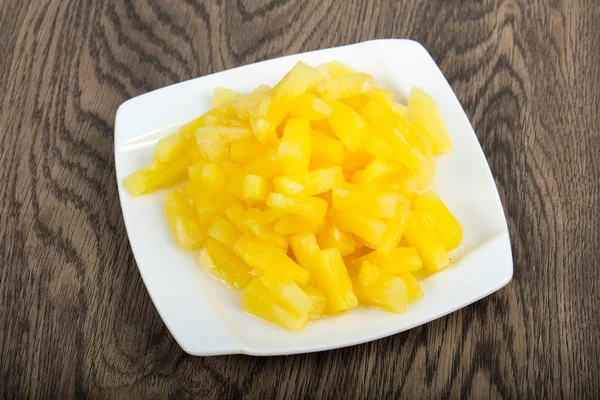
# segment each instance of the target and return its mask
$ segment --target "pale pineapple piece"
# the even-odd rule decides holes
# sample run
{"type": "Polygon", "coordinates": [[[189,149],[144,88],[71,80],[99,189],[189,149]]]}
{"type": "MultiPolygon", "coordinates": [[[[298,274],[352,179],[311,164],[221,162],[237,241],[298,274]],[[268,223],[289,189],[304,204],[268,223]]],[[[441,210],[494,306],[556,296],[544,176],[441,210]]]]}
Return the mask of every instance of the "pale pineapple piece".
{"type": "Polygon", "coordinates": [[[344,179],[342,169],[338,166],[336,167],[326,168],[295,175],[278,177],[274,178],[274,186],[277,191],[287,196],[311,196],[329,191],[336,187],[341,186],[344,179]]]}
{"type": "Polygon", "coordinates": [[[411,246],[416,248],[425,268],[432,272],[435,272],[445,268],[450,264],[448,255],[444,246],[436,236],[429,220],[416,212],[412,212],[408,218],[405,231],[405,235],[411,246]]]}
{"type": "Polygon", "coordinates": [[[339,78],[344,76],[351,75],[356,73],[356,71],[342,63],[338,61],[333,61],[326,64],[328,71],[332,78],[339,78]]]}
{"type": "Polygon", "coordinates": [[[311,300],[312,305],[312,309],[309,313],[309,320],[317,320],[324,316],[326,311],[327,304],[327,300],[321,291],[315,287],[311,286],[301,286],[301,289],[308,295],[311,300]]]}
{"type": "Polygon", "coordinates": [[[271,193],[267,196],[266,203],[269,207],[291,214],[304,221],[311,223],[318,224],[322,223],[327,212],[328,205],[326,201],[318,197],[286,197],[285,195],[278,193],[271,193]]]}
{"type": "Polygon", "coordinates": [[[235,243],[242,233],[237,227],[222,217],[217,215],[214,218],[212,222],[208,228],[208,236],[214,239],[232,249],[235,243]]]}
{"type": "Polygon", "coordinates": [[[269,193],[273,191],[273,184],[261,176],[249,174],[244,176],[243,187],[243,194],[244,200],[249,201],[255,200],[258,201],[264,201],[269,193]]]}
{"type": "Polygon", "coordinates": [[[332,209],[332,213],[333,221],[341,230],[355,234],[365,240],[369,245],[369,247],[376,248],[380,242],[386,230],[386,223],[380,218],[369,217],[362,215],[349,212],[332,209]]]}
{"type": "Polygon", "coordinates": [[[444,203],[432,190],[427,190],[416,197],[413,203],[414,209],[430,218],[436,236],[443,244],[447,251],[453,250],[459,245],[463,238],[463,229],[461,225],[444,203]]]}
{"type": "Polygon", "coordinates": [[[434,99],[429,96],[421,89],[417,87],[413,87],[409,95],[408,104],[408,119],[413,123],[427,135],[432,142],[432,154],[442,154],[450,152],[453,148],[452,141],[438,106],[434,99]]]}
{"type": "Polygon", "coordinates": [[[206,126],[197,129],[195,133],[198,147],[207,158],[214,161],[227,159],[229,156],[229,152],[228,145],[233,141],[248,137],[252,134],[251,129],[244,127],[233,127],[211,126],[206,126]]]}
{"type": "Polygon", "coordinates": [[[295,332],[299,332],[303,330],[307,323],[313,307],[311,298],[293,281],[289,280],[285,276],[272,272],[253,279],[244,291],[242,298],[242,309],[247,312],[261,319],[295,332]]]}
{"type": "Polygon", "coordinates": [[[211,115],[206,115],[204,119],[205,123],[205,127],[217,126],[228,127],[242,127],[246,124],[236,119],[233,119],[221,116],[211,115]]]}
{"type": "Polygon", "coordinates": [[[240,164],[245,164],[253,160],[258,158],[263,155],[265,149],[256,138],[245,138],[231,143],[230,150],[230,157],[233,162],[240,164]]]}
{"type": "Polygon", "coordinates": [[[311,142],[311,128],[308,120],[299,118],[289,118],[284,129],[282,138],[277,151],[278,160],[281,162],[284,173],[288,175],[307,172],[310,164],[311,142]]]}
{"type": "Polygon", "coordinates": [[[399,115],[405,118],[409,117],[408,116],[408,107],[405,105],[395,102],[394,101],[391,105],[393,111],[399,115]]]}
{"type": "Polygon", "coordinates": [[[277,140],[277,134],[276,129],[277,125],[265,118],[261,117],[257,117],[251,116],[249,119],[250,125],[255,136],[258,142],[264,145],[275,143],[277,140]]]}
{"type": "Polygon", "coordinates": [[[282,249],[284,252],[287,251],[288,245],[288,241],[286,237],[274,231],[272,227],[268,226],[271,224],[277,219],[278,215],[269,210],[264,212],[256,208],[249,208],[244,212],[243,220],[248,230],[254,234],[260,239],[267,243],[275,245],[282,249]]]}
{"type": "Polygon", "coordinates": [[[333,100],[327,100],[328,104],[332,107],[333,110],[329,118],[329,122],[335,134],[349,151],[354,152],[358,151],[361,147],[367,136],[366,125],[361,116],[349,107],[339,101],[333,100]]]}
{"type": "Polygon", "coordinates": [[[317,169],[340,164],[344,159],[345,155],[345,151],[343,146],[339,140],[326,135],[313,129],[311,140],[311,152],[310,169],[317,169]]]}
{"type": "Polygon", "coordinates": [[[153,192],[159,189],[171,187],[181,183],[186,179],[188,167],[192,161],[189,158],[185,157],[175,159],[170,163],[155,162],[134,172],[126,178],[123,183],[129,194],[134,197],[153,192]]]}
{"type": "Polygon", "coordinates": [[[405,312],[409,301],[409,294],[405,283],[401,278],[387,274],[379,270],[368,261],[362,261],[358,274],[353,283],[357,297],[360,303],[368,306],[381,308],[388,311],[396,313],[401,313],[405,312]]]}
{"type": "Polygon", "coordinates": [[[204,247],[200,252],[198,259],[199,264],[210,273],[214,277],[223,281],[229,286],[237,289],[241,289],[247,286],[252,279],[251,268],[239,258],[229,249],[222,244],[212,238],[208,238],[204,247]]]}
{"type": "Polygon", "coordinates": [[[319,247],[324,249],[333,248],[337,248],[342,256],[345,257],[355,251],[355,243],[352,234],[342,231],[334,223],[328,222],[325,226],[316,236],[319,247]]]}
{"type": "Polygon", "coordinates": [[[212,163],[204,164],[195,164],[189,167],[190,188],[193,195],[193,203],[195,207],[197,215],[202,225],[208,225],[216,214],[227,202],[223,199],[225,190],[224,183],[224,173],[216,164],[212,163]]]}
{"type": "Polygon", "coordinates": [[[187,185],[165,194],[164,209],[173,235],[179,247],[183,250],[194,250],[198,249],[203,245],[206,238],[206,227],[201,224],[196,214],[187,185]]]}
{"type": "Polygon", "coordinates": [[[213,94],[211,100],[211,108],[217,108],[224,105],[228,104],[234,101],[239,95],[231,89],[219,87],[217,87],[213,90],[213,94]]]}
{"type": "Polygon", "coordinates": [[[422,289],[418,281],[412,273],[408,272],[401,273],[399,276],[404,282],[407,288],[409,301],[412,303],[422,298],[424,294],[422,289]]]}
{"type": "Polygon", "coordinates": [[[275,245],[267,243],[257,238],[247,235],[243,235],[235,242],[234,249],[235,254],[246,262],[250,266],[256,269],[259,274],[276,268],[280,273],[301,284],[307,284],[310,273],[292,260],[286,254],[283,250],[275,245]]]}
{"type": "Polygon", "coordinates": [[[400,204],[408,205],[409,200],[400,194],[394,193],[387,193],[375,190],[348,190],[344,188],[333,188],[332,195],[333,208],[340,210],[358,214],[362,214],[368,216],[384,218],[395,218],[399,203],[400,204]]]}
{"type": "Polygon", "coordinates": [[[327,299],[327,310],[332,313],[341,312],[356,307],[358,303],[352,284],[342,257],[337,247],[320,251],[323,262],[316,265],[314,271],[316,283],[327,299]]]}
{"type": "Polygon", "coordinates": [[[153,153],[153,163],[165,163],[174,162],[179,158],[189,158],[188,149],[194,145],[194,138],[181,132],[178,132],[161,138],[157,143],[153,153]]]}
{"type": "Polygon", "coordinates": [[[290,117],[297,117],[304,118],[311,121],[314,120],[318,120],[329,117],[332,111],[332,108],[322,100],[311,93],[304,93],[298,97],[294,106],[290,113],[290,117]]]}
{"type": "Polygon", "coordinates": [[[281,234],[288,235],[296,235],[310,233],[316,233],[320,232],[323,228],[323,224],[310,223],[297,218],[290,215],[285,215],[276,220],[274,227],[274,231],[281,234]]]}
{"type": "Polygon", "coordinates": [[[370,92],[373,89],[377,87],[377,83],[369,74],[363,73],[355,73],[353,74],[322,81],[317,86],[317,92],[334,99],[342,99],[370,92]]]}

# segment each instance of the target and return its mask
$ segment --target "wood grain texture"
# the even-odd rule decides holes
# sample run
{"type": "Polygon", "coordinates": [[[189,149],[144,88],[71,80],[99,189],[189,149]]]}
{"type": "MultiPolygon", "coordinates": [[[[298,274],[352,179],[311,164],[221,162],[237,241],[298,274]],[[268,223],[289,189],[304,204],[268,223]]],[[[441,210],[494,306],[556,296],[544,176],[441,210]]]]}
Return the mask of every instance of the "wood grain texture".
{"type": "Polygon", "coordinates": [[[0,0],[0,329],[0,398],[394,398],[599,398],[600,388],[600,230],[600,4],[595,0],[427,1],[358,1],[226,0],[213,2],[140,0],[0,0]],[[505,289],[462,310],[418,328],[375,342],[324,353],[268,358],[241,356],[195,358],[184,354],[165,328],[145,289],[129,247],[119,207],[112,149],[116,107],[127,99],[156,88],[217,71],[278,56],[372,39],[400,37],[421,41],[441,67],[472,122],[493,171],[507,215],[514,255],[515,277],[505,289]]]}

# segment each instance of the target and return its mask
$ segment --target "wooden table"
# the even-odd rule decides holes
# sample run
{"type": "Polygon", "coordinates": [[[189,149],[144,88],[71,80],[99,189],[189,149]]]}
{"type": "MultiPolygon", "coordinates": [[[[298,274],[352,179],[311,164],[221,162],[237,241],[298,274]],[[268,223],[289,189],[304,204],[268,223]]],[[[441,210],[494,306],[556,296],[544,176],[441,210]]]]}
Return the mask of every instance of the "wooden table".
{"type": "Polygon", "coordinates": [[[0,3],[0,261],[0,398],[58,397],[123,398],[292,398],[456,398],[598,398],[600,391],[600,233],[600,4],[596,1],[464,1],[398,2],[322,0],[313,2],[232,0],[213,2],[138,0],[105,1],[5,0],[0,3]],[[236,356],[199,358],[186,355],[169,334],[145,290],[128,244],[117,195],[113,156],[113,130],[116,107],[126,99],[160,87],[229,68],[288,54],[351,43],[376,38],[409,38],[422,42],[439,64],[472,121],[493,172],[506,211],[514,255],[514,279],[505,289],[460,311],[413,330],[364,345],[314,354],[267,358],[236,356]]]}

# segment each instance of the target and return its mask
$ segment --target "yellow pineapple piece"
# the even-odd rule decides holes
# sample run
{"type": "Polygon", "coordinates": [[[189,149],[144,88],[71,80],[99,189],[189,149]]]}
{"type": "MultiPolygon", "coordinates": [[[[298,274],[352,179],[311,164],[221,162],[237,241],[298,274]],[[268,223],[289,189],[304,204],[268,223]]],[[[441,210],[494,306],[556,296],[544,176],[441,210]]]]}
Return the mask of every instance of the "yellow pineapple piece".
{"type": "Polygon", "coordinates": [[[423,264],[415,248],[411,247],[398,247],[387,253],[383,253],[377,250],[369,253],[355,260],[359,263],[366,260],[387,273],[396,276],[400,276],[406,272],[415,272],[422,268],[423,264]]]}
{"type": "Polygon", "coordinates": [[[342,63],[338,61],[333,61],[325,65],[331,77],[335,78],[339,78],[347,75],[351,75],[356,73],[356,71],[342,63]]]}
{"type": "Polygon", "coordinates": [[[269,322],[295,332],[299,332],[303,330],[307,323],[313,309],[312,300],[295,282],[290,280],[284,275],[272,271],[261,276],[253,279],[244,291],[242,298],[242,309],[252,315],[269,322]]]}
{"type": "Polygon", "coordinates": [[[281,163],[278,158],[277,153],[274,149],[268,149],[263,155],[258,158],[251,161],[243,167],[243,171],[248,174],[260,175],[267,180],[272,180],[276,176],[284,175],[281,163]]]}
{"type": "Polygon", "coordinates": [[[332,213],[333,221],[341,230],[355,234],[365,240],[369,245],[369,247],[376,248],[380,242],[386,230],[386,224],[381,218],[370,217],[350,212],[332,209],[332,213]]]}
{"type": "Polygon", "coordinates": [[[208,228],[208,236],[214,239],[232,249],[235,243],[242,233],[237,227],[222,217],[217,215],[213,220],[208,228]]]}
{"type": "Polygon", "coordinates": [[[187,175],[187,171],[191,161],[189,158],[185,157],[175,159],[170,163],[155,162],[134,172],[126,178],[123,183],[129,194],[134,197],[153,192],[159,189],[171,187],[183,182],[187,175]]]}
{"type": "Polygon", "coordinates": [[[245,124],[241,121],[221,116],[211,115],[206,115],[204,119],[205,123],[205,127],[215,126],[230,127],[243,127],[245,124]]]}
{"type": "Polygon", "coordinates": [[[322,100],[311,93],[304,93],[298,97],[295,104],[290,113],[291,117],[297,117],[304,118],[308,120],[317,120],[329,117],[332,111],[332,108],[322,100]]]}
{"type": "Polygon", "coordinates": [[[301,286],[301,289],[308,295],[311,300],[312,305],[312,309],[309,313],[309,320],[317,320],[324,316],[326,311],[327,301],[325,297],[321,291],[315,287],[311,286],[301,286]]]}
{"type": "Polygon", "coordinates": [[[321,251],[322,262],[315,265],[313,272],[315,275],[315,281],[319,288],[323,293],[327,300],[327,311],[334,313],[344,311],[356,307],[358,304],[351,281],[345,266],[342,256],[337,248],[332,248],[321,251]]]}
{"type": "Polygon", "coordinates": [[[328,205],[326,201],[318,197],[288,197],[279,193],[271,193],[267,196],[266,203],[269,207],[291,214],[304,221],[311,223],[318,224],[322,223],[327,212],[328,205]]]}
{"type": "Polygon", "coordinates": [[[363,169],[374,160],[373,156],[365,151],[360,150],[357,152],[346,152],[346,157],[340,164],[344,172],[347,177],[352,177],[355,172],[361,169],[363,169]]]}
{"type": "Polygon", "coordinates": [[[283,250],[275,245],[267,243],[257,238],[243,234],[236,242],[234,246],[234,250],[235,254],[246,262],[250,266],[256,269],[259,274],[274,269],[287,276],[291,279],[301,284],[307,284],[310,275],[309,272],[289,258],[283,250]]]}
{"type": "Polygon", "coordinates": [[[165,197],[164,209],[173,235],[177,243],[182,250],[193,250],[198,249],[203,245],[206,238],[206,227],[201,224],[196,215],[191,195],[189,192],[189,187],[186,185],[166,194],[165,197]]]}
{"type": "Polygon", "coordinates": [[[345,155],[345,151],[343,146],[339,140],[326,135],[313,129],[311,140],[311,152],[310,169],[317,169],[340,164],[344,159],[345,155]]]}
{"type": "Polygon", "coordinates": [[[432,190],[427,190],[416,197],[413,203],[414,209],[423,214],[429,217],[436,236],[443,244],[447,251],[453,250],[459,245],[463,238],[463,230],[461,225],[444,203],[432,190]]]}
{"type": "Polygon", "coordinates": [[[223,281],[229,286],[237,289],[241,289],[247,286],[252,279],[251,268],[239,258],[229,249],[219,242],[211,238],[207,238],[205,247],[200,252],[198,260],[199,264],[213,276],[223,281]]]}
{"type": "Polygon", "coordinates": [[[424,294],[422,289],[419,283],[413,274],[409,272],[405,272],[399,275],[399,276],[404,282],[407,288],[409,300],[411,303],[415,302],[421,298],[422,298],[424,294]]]}
{"type": "Polygon", "coordinates": [[[376,186],[392,176],[401,172],[402,168],[393,162],[376,159],[371,162],[363,169],[355,172],[352,177],[352,182],[359,185],[376,186]]]}
{"type": "Polygon", "coordinates": [[[244,176],[243,187],[243,192],[244,200],[251,201],[249,200],[264,201],[269,193],[273,190],[273,186],[271,182],[268,181],[260,175],[255,175],[249,174],[244,176]]]}
{"type": "Polygon", "coordinates": [[[438,271],[445,268],[449,265],[449,258],[446,250],[444,246],[436,236],[429,220],[416,212],[409,214],[405,230],[405,235],[411,246],[416,248],[425,268],[432,272],[438,271]]]}
{"type": "Polygon", "coordinates": [[[371,95],[370,99],[378,103],[388,105],[391,109],[393,102],[393,95],[391,91],[384,89],[380,88],[376,88],[371,91],[371,95]]]}
{"type": "Polygon", "coordinates": [[[338,165],[337,167],[326,168],[295,175],[278,177],[274,178],[274,186],[277,191],[287,196],[311,196],[329,191],[343,183],[344,177],[341,169],[338,165]]]}
{"type": "Polygon", "coordinates": [[[294,235],[290,237],[290,243],[294,256],[299,264],[308,271],[310,272],[310,282],[316,285],[318,282],[319,277],[315,275],[315,271],[318,267],[319,264],[323,262],[320,249],[318,245],[314,234],[302,234],[298,235],[294,235]]]}
{"type": "Polygon", "coordinates": [[[409,295],[406,285],[402,279],[379,270],[368,261],[362,261],[358,275],[353,281],[356,295],[360,303],[369,306],[381,308],[394,313],[401,313],[405,312],[409,301],[409,295]]]}
{"type": "Polygon", "coordinates": [[[264,145],[269,144],[275,143],[277,140],[277,136],[276,129],[277,125],[265,118],[261,117],[250,117],[249,122],[256,139],[260,143],[264,145]]]}
{"type": "Polygon", "coordinates": [[[425,158],[432,158],[432,143],[429,137],[420,129],[410,122],[407,115],[398,112],[392,109],[390,116],[395,128],[400,134],[414,149],[418,149],[425,158]]]}
{"type": "Polygon", "coordinates": [[[193,195],[193,203],[195,207],[197,215],[203,225],[208,225],[216,214],[226,203],[223,198],[225,189],[224,184],[225,180],[223,170],[213,163],[206,164],[195,164],[189,167],[190,188],[193,195]]]}
{"type": "Polygon", "coordinates": [[[407,218],[409,213],[408,208],[408,201],[405,197],[402,203],[398,205],[396,215],[391,219],[387,223],[386,229],[379,244],[376,249],[383,253],[388,253],[397,247],[403,235],[407,218]]]}
{"type": "Polygon", "coordinates": [[[224,212],[227,219],[230,222],[241,232],[245,234],[249,233],[250,231],[247,225],[246,226],[246,221],[244,217],[245,212],[245,208],[239,204],[234,203],[226,207],[224,212]]]}
{"type": "Polygon", "coordinates": [[[217,108],[224,105],[228,104],[234,101],[239,95],[231,89],[219,87],[217,87],[213,90],[213,94],[211,100],[211,108],[217,108]]]}
{"type": "Polygon", "coordinates": [[[229,157],[229,153],[228,144],[234,141],[245,138],[250,137],[252,133],[250,129],[246,127],[233,127],[211,126],[206,126],[197,129],[195,133],[198,146],[205,156],[211,160],[221,160],[229,157]]]}
{"type": "Polygon", "coordinates": [[[453,147],[449,133],[437,104],[434,99],[429,96],[421,88],[413,87],[409,95],[408,104],[408,119],[413,123],[427,135],[432,142],[432,154],[443,154],[451,151],[453,147]]]}
{"type": "Polygon", "coordinates": [[[161,138],[157,143],[153,153],[153,162],[158,163],[167,163],[176,161],[179,158],[188,158],[188,149],[194,145],[194,138],[181,132],[178,132],[161,138]]]}
{"type": "Polygon", "coordinates": [[[357,152],[361,147],[367,136],[366,125],[361,116],[349,107],[339,101],[333,100],[327,100],[328,104],[332,107],[333,110],[329,118],[329,122],[335,134],[340,140],[343,145],[351,152],[357,152]]]}
{"type": "Polygon", "coordinates": [[[310,121],[312,129],[313,129],[313,133],[314,135],[315,131],[330,137],[333,138],[337,138],[337,137],[334,132],[328,119],[323,119],[319,120],[316,120],[310,121]]]}
{"type": "Polygon", "coordinates": [[[359,94],[342,99],[340,101],[349,107],[356,112],[359,113],[360,111],[370,99],[370,95],[366,93],[359,94]]]}
{"type": "Polygon", "coordinates": [[[324,227],[316,236],[319,247],[324,249],[333,248],[337,248],[342,256],[344,257],[354,252],[355,248],[355,243],[352,234],[342,231],[333,223],[329,222],[324,227]]]}
{"type": "Polygon", "coordinates": [[[310,223],[297,218],[290,215],[284,215],[278,219],[275,223],[273,228],[275,232],[286,235],[294,235],[310,233],[316,233],[320,232],[323,227],[323,224],[310,223]]]}
{"type": "Polygon", "coordinates": [[[233,162],[240,164],[245,164],[261,156],[264,152],[264,147],[260,144],[256,138],[248,138],[246,139],[242,139],[231,143],[230,150],[230,157],[233,162]]]}
{"type": "Polygon", "coordinates": [[[317,85],[317,92],[334,99],[342,99],[369,92],[373,89],[377,87],[377,83],[369,74],[363,73],[355,73],[350,75],[346,75],[341,77],[324,80],[317,85]]]}
{"type": "Polygon", "coordinates": [[[282,165],[283,171],[287,175],[307,172],[310,164],[311,136],[311,128],[308,120],[299,118],[289,118],[286,124],[283,133],[283,137],[279,145],[277,152],[278,158],[282,165]]]}
{"type": "Polygon", "coordinates": [[[408,116],[408,107],[405,105],[395,102],[394,101],[391,105],[393,111],[399,115],[405,118],[409,117],[408,116]]]}
{"type": "Polygon", "coordinates": [[[387,193],[375,190],[348,190],[344,188],[333,188],[332,195],[333,208],[353,213],[376,217],[387,218],[391,218],[395,217],[399,204],[403,204],[408,205],[409,200],[400,194],[394,193],[387,193]]]}
{"type": "Polygon", "coordinates": [[[287,251],[288,243],[286,237],[274,231],[272,227],[268,226],[271,224],[277,219],[278,215],[270,211],[262,211],[256,208],[248,208],[245,212],[242,218],[247,228],[260,239],[267,243],[275,245],[282,249],[284,252],[287,251]]]}

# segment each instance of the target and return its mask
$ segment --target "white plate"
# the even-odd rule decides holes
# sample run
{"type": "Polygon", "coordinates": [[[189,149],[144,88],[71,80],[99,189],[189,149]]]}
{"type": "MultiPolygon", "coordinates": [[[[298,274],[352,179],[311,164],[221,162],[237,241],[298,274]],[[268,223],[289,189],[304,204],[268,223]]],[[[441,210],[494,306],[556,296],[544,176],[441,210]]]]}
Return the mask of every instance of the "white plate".
{"type": "Polygon", "coordinates": [[[277,355],[319,351],[358,344],[401,332],[448,314],[498,290],[510,281],[513,269],[508,231],[500,199],[492,176],[475,134],[457,98],[432,58],[420,44],[413,41],[389,39],[373,41],[279,58],[229,70],[166,87],[125,101],[117,111],[115,127],[115,164],[123,214],[133,253],[148,291],[166,325],[182,348],[191,355],[212,355],[234,353],[258,355],[277,355]],[[433,187],[464,226],[464,242],[452,254],[453,266],[421,282],[425,296],[401,315],[370,309],[359,309],[312,323],[300,334],[292,333],[260,321],[240,311],[240,295],[212,278],[195,264],[193,254],[179,251],[171,237],[163,211],[164,191],[134,199],[128,195],[122,184],[127,175],[150,162],[153,148],[159,138],[175,131],[184,123],[208,110],[211,93],[216,86],[228,87],[240,92],[249,91],[261,83],[274,84],[299,60],[314,66],[337,59],[357,70],[372,74],[382,87],[392,90],[396,98],[405,101],[412,85],[419,86],[436,99],[446,121],[455,146],[453,154],[440,159],[433,187]]]}

